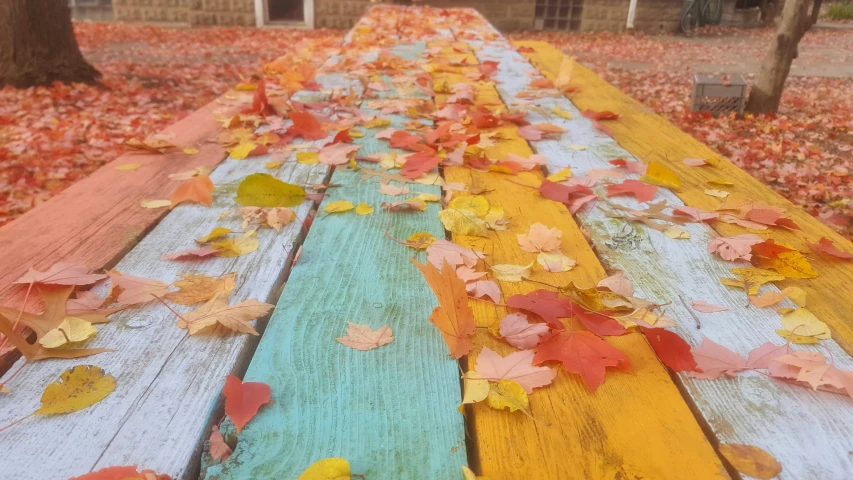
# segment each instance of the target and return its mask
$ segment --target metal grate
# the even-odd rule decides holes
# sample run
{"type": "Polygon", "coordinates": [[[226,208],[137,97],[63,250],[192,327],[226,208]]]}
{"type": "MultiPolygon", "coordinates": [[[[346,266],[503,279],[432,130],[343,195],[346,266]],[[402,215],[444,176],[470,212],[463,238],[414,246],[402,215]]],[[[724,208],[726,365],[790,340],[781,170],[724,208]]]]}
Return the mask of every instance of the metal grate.
{"type": "Polygon", "coordinates": [[[738,74],[732,75],[711,75],[695,74],[694,79],[694,84],[691,109],[694,112],[708,112],[715,116],[728,114],[735,111],[739,116],[743,114],[746,101],[747,83],[743,76],[738,74]]]}
{"type": "Polygon", "coordinates": [[[580,29],[583,6],[583,0],[536,0],[534,28],[541,30],[570,30],[575,31],[580,29]]]}

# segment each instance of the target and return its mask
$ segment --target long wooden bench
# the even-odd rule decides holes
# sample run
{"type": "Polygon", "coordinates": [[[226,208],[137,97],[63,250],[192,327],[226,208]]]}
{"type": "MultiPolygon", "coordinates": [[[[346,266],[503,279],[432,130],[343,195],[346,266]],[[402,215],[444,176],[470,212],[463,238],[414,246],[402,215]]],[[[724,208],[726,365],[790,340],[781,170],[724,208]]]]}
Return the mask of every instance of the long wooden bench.
{"type": "MultiPolygon", "coordinates": [[[[0,297],[17,306],[26,286],[12,284],[31,267],[42,271],[63,260],[172,283],[181,274],[238,275],[231,303],[251,298],[277,305],[268,320],[255,322],[260,338],[245,334],[192,335],[174,325],[178,316],[196,308],[149,301],[112,314],[86,346],[114,350],[80,359],[19,360],[0,380],[10,393],[0,394],[0,478],[64,479],[111,466],[134,465],[178,478],[237,479],[294,479],[319,459],[341,457],[366,479],[463,479],[463,466],[488,479],[631,479],[748,478],[739,462],[720,454],[722,444],[744,444],[765,450],[783,465],[778,478],[853,478],[853,395],[814,390],[752,370],[709,381],[667,368],[640,329],[604,339],[630,359],[631,373],[607,369],[605,382],[592,393],[579,376],[554,363],[554,383],[534,390],[526,413],[491,408],[484,402],[457,409],[466,392],[460,377],[473,369],[486,347],[504,356],[518,350],[501,339],[496,327],[503,316],[521,311],[507,306],[510,297],[540,290],[565,294],[569,285],[588,289],[619,269],[633,282],[634,295],[662,307],[674,332],[696,348],[707,338],[745,357],[765,342],[784,344],[777,310],[747,304],[745,291],[721,284],[735,265],[707,252],[713,238],[753,232],[724,222],[680,222],[677,238],[613,213],[642,210],[651,204],[625,196],[606,196],[607,184],[641,177],[621,165],[661,164],[680,178],[681,188],[658,188],[653,201],[714,211],[722,201],[704,191],[721,189],[782,209],[802,230],[771,227],[754,233],[804,252],[818,277],[765,284],[762,293],[794,285],[805,291],[809,310],[831,328],[831,338],[792,348],[831,356],[837,369],[853,370],[852,263],[817,252],[808,245],[825,236],[842,250],[853,251],[851,244],[688,135],[653,114],[548,44],[529,41],[511,45],[474,10],[379,6],[369,10],[317,72],[316,84],[291,96],[328,123],[326,139],[289,142],[298,151],[322,149],[354,122],[353,143],[360,147],[353,160],[330,166],[264,154],[239,161],[214,141],[224,129],[217,120],[249,107],[252,94],[236,102],[231,94],[172,127],[176,143],[202,145],[199,155],[170,154],[120,159],[0,230],[0,297]],[[498,280],[500,299],[472,298],[468,302],[477,326],[470,354],[454,359],[429,317],[437,300],[410,259],[425,263],[424,251],[405,244],[417,232],[485,253],[486,266],[535,264],[521,281],[498,280]],[[258,249],[245,255],[174,262],[162,256],[191,248],[215,227],[245,231],[233,199],[239,181],[258,172],[319,192],[293,208],[297,219],[280,230],[258,228],[258,249]],[[486,159],[512,161],[490,166],[450,161],[458,145],[448,145],[442,165],[411,181],[386,168],[412,151],[391,146],[383,129],[414,131],[414,120],[427,128],[455,123],[480,132],[486,159]],[[26,417],[38,408],[43,389],[65,369],[82,364],[97,365],[116,378],[116,390],[89,408],[63,415],[26,417]],[[391,208],[387,204],[420,194],[437,197],[480,195],[491,208],[502,208],[506,223],[482,236],[446,232],[438,215],[443,205],[433,201],[391,208]],[[167,176],[200,165],[214,166],[212,206],[181,205],[168,212],[141,209],[139,200],[167,197],[176,185],[167,176]],[[228,374],[270,385],[273,399],[239,432],[223,417],[221,391],[228,374]],[[568,271],[552,274],[535,263],[537,255],[519,249],[519,238],[536,222],[561,231],[560,250],[577,263],[568,271]],[[538,192],[545,177],[563,183],[570,176],[600,179],[592,189],[595,199],[574,212],[538,192]],[[394,342],[367,353],[337,343],[349,322],[393,329],[394,342]],[[207,445],[211,426],[218,424],[235,451],[226,461],[212,459],[207,445]],[[339,201],[368,204],[374,212],[326,212],[339,201]],[[524,121],[566,131],[534,140],[524,121]],[[545,163],[521,174],[513,162],[535,154],[545,163]],[[697,299],[727,308],[704,314],[690,306],[697,299]],[[382,184],[408,188],[410,195],[392,196],[378,191],[382,184]],[[694,167],[681,163],[684,158],[705,158],[712,166],[694,167]],[[616,119],[594,121],[589,111],[611,111],[616,119]],[[133,162],[147,165],[135,172],[115,170],[115,166],[133,162]],[[474,111],[503,121],[479,118],[480,128],[471,127],[474,111]],[[373,125],[352,115],[387,120],[373,125]]],[[[285,114],[276,126],[261,126],[258,133],[294,125],[285,114]]],[[[108,295],[102,284],[92,292],[108,295]]],[[[779,307],[797,307],[787,299],[779,307]]]]}

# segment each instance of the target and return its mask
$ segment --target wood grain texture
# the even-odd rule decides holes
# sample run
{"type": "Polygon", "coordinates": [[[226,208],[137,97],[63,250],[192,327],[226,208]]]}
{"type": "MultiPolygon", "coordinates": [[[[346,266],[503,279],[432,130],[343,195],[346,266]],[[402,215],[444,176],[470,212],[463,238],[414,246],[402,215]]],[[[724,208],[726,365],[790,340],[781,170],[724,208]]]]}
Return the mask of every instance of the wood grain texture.
{"type": "MultiPolygon", "coordinates": [[[[559,373],[552,386],[536,390],[530,397],[533,420],[518,412],[495,411],[482,404],[475,405],[469,422],[482,476],[492,479],[508,480],[522,478],[551,479],[639,479],[727,478],[727,474],[678,390],[642,335],[630,334],[620,337],[609,337],[607,341],[627,354],[634,368],[634,374],[608,372],[606,382],[592,395],[577,375],[568,375],[561,366],[553,365],[559,373]]],[[[489,232],[489,238],[454,235],[452,241],[488,253],[488,262],[525,265],[535,260],[535,254],[521,251],[516,235],[527,232],[531,224],[538,222],[562,230],[562,251],[579,263],[572,271],[563,273],[546,273],[536,264],[531,279],[555,285],[576,284],[588,288],[605,276],[605,272],[574,220],[563,205],[543,198],[537,190],[512,183],[513,177],[491,172],[481,172],[459,167],[444,168],[446,180],[487,189],[484,195],[492,205],[502,205],[511,221],[507,231],[489,232]]],[[[514,125],[500,128],[506,139],[487,151],[488,158],[500,159],[509,152],[528,157],[532,152],[527,142],[519,137],[514,125]]],[[[479,327],[488,327],[510,312],[485,301],[471,300],[479,327]]],[[[481,347],[488,347],[504,355],[516,350],[480,329],[475,338],[475,349],[467,364],[472,367],[481,347]]],[[[499,282],[504,298],[546,287],[532,282],[499,282]]],[[[480,101],[499,98],[492,84],[481,85],[480,101]]],[[[450,84],[466,80],[458,75],[435,75],[435,81],[445,80],[450,84]]]]}
{"type": "MultiPolygon", "coordinates": [[[[75,360],[45,360],[28,365],[7,385],[13,393],[4,396],[0,424],[4,425],[37,409],[42,389],[68,367],[80,364],[96,364],[117,379],[117,389],[101,402],[82,411],[61,416],[33,417],[1,433],[0,441],[4,446],[3,477],[23,479],[63,479],[113,465],[137,464],[178,478],[192,470],[213,407],[225,380],[245,351],[257,342],[250,335],[190,335],[175,325],[176,317],[163,305],[152,301],[112,315],[112,322],[98,326],[98,333],[87,346],[111,348],[115,351],[75,360]]],[[[265,157],[243,161],[227,160],[210,175],[216,187],[213,206],[181,205],[171,212],[114,267],[120,272],[172,282],[178,273],[200,273],[213,276],[238,271],[238,287],[230,296],[232,304],[250,298],[267,301],[274,297],[285,270],[288,254],[301,231],[301,222],[293,222],[278,233],[266,227],[258,231],[260,246],[255,252],[240,257],[181,262],[161,260],[162,255],[194,247],[194,239],[204,235],[217,225],[240,231],[241,218],[216,219],[221,212],[235,207],[233,197],[238,182],[251,173],[264,171],[265,157]]],[[[324,181],[327,170],[323,165],[307,166],[292,162],[283,164],[276,177],[294,184],[315,184],[324,181]]],[[[311,201],[294,208],[298,218],[306,218],[311,201]]],[[[175,307],[181,313],[192,307],[175,307]]]]}
{"type": "MultiPolygon", "coordinates": [[[[704,193],[707,180],[723,178],[736,184],[728,190],[734,193],[742,193],[754,199],[785,208],[792,219],[802,228],[802,233],[779,228],[765,232],[779,242],[783,242],[805,252],[814,252],[803,240],[808,239],[813,242],[825,235],[843,250],[853,251],[853,245],[815,218],[766,187],[760,182],[700,142],[618,90],[581,65],[576,63],[573,71],[571,84],[581,88],[570,97],[579,109],[608,110],[621,114],[619,120],[606,123],[613,132],[614,139],[624,148],[643,161],[655,161],[668,167],[682,180],[683,188],[675,193],[686,205],[711,210],[719,206],[720,200],[704,193]],[[709,158],[720,160],[716,168],[694,168],[680,163],[683,158],[709,158]]],[[[829,325],[833,332],[833,337],[849,355],[853,355],[853,302],[838,300],[838,292],[849,292],[853,281],[853,262],[839,260],[815,252],[808,259],[820,277],[806,281],[793,279],[777,283],[780,287],[797,286],[807,291],[810,309],[829,325]]],[[[527,45],[534,48],[534,52],[526,54],[546,75],[553,75],[564,55],[552,46],[539,42],[517,42],[516,45],[527,45]]],[[[716,222],[712,227],[722,236],[738,235],[747,232],[737,225],[716,222]]]]}
{"type": "MultiPolygon", "coordinates": [[[[672,239],[655,230],[606,217],[599,208],[585,208],[579,215],[590,234],[602,261],[612,268],[624,270],[633,283],[637,295],[657,303],[672,302],[666,313],[678,322],[677,333],[693,345],[699,345],[705,336],[744,356],[764,342],[785,343],[776,334],[780,316],[773,310],[747,306],[744,291],[723,286],[717,279],[730,276],[732,265],[708,254],[707,244],[713,237],[704,226],[692,222],[682,227],[692,235],[687,241],[672,239]],[[724,312],[705,314],[693,311],[688,304],[693,300],[702,300],[729,308],[724,312]]],[[[750,371],[737,377],[714,380],[696,380],[683,375],[678,377],[719,442],[755,445],[769,452],[782,463],[784,470],[779,478],[797,479],[808,478],[844,479],[853,476],[853,464],[848,453],[853,447],[853,403],[850,398],[788,384],[750,371]]],[[[560,139],[532,142],[537,151],[549,158],[549,172],[570,166],[575,175],[583,175],[588,169],[613,167],[606,161],[616,158],[636,159],[613,140],[597,131],[566,98],[547,98],[534,102],[549,113],[556,106],[573,114],[570,120],[554,115],[546,118],[535,112],[530,115],[533,122],[549,121],[570,131],[560,139]],[[570,144],[586,145],[588,150],[576,151],[566,148],[570,144]]],[[[530,80],[525,73],[529,67],[517,61],[518,54],[486,47],[479,53],[484,57],[499,56],[506,68],[500,70],[498,89],[507,98],[514,98],[530,80]]],[[[814,350],[825,354],[829,350],[839,368],[851,369],[853,361],[835,341],[828,341],[814,350]]],[[[654,201],[665,200],[672,206],[684,205],[674,193],[662,188],[654,201]]],[[[642,204],[624,197],[613,197],[611,201],[630,208],[646,208],[642,204]]],[[[603,196],[603,187],[596,187],[599,194],[603,196]]]]}
{"type": "Polygon", "coordinates": [[[238,107],[224,107],[216,100],[164,130],[164,134],[173,136],[172,143],[182,146],[193,146],[201,151],[195,155],[187,155],[179,150],[163,155],[128,153],[101,168],[87,178],[79,182],[0,229],[0,303],[9,296],[9,286],[30,268],[43,270],[60,261],[84,264],[94,271],[112,264],[126,252],[159,220],[167,213],[167,209],[145,209],[140,206],[141,200],[168,199],[179,183],[167,179],[169,174],[192,169],[198,165],[214,167],[227,157],[225,150],[217,143],[209,143],[221,130],[221,125],[213,118],[215,113],[225,115],[239,111],[238,107]],[[118,171],[115,166],[129,163],[144,164],[142,168],[132,171],[118,171]]]}
{"type": "MultiPolygon", "coordinates": [[[[379,194],[377,179],[361,180],[361,174],[338,167],[331,181],[342,186],[330,190],[328,201],[345,200],[370,204],[377,211],[364,217],[352,212],[318,215],[244,380],[270,383],[275,403],[266,407],[240,434],[235,453],[222,464],[207,464],[206,479],[295,478],[314,461],[328,457],[344,457],[352,464],[352,471],[373,479],[457,478],[466,462],[463,418],[456,409],[461,399],[457,361],[450,357],[437,329],[427,321],[436,301],[423,278],[408,258],[415,256],[423,263],[425,257],[383,235],[387,220],[391,234],[402,239],[422,230],[441,238],[445,234],[437,216],[438,204],[430,203],[427,212],[389,214],[389,218],[379,204],[400,199],[379,194]],[[334,340],[344,335],[348,321],[377,328],[389,324],[396,340],[373,351],[356,351],[334,340]]],[[[374,140],[371,133],[356,141],[364,146],[358,155],[389,151],[387,143],[374,140]]],[[[409,185],[412,192],[441,193],[437,186],[409,185]]],[[[393,125],[400,129],[405,118],[392,115],[393,125]]]]}

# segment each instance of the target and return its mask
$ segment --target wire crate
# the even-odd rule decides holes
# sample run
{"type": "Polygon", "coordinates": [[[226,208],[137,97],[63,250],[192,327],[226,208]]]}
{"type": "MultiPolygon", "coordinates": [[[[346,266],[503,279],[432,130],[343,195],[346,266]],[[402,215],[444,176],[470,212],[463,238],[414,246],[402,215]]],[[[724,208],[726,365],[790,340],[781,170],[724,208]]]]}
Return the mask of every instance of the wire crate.
{"type": "Polygon", "coordinates": [[[734,111],[739,116],[743,115],[746,101],[747,83],[743,76],[739,74],[719,75],[697,74],[694,77],[694,83],[691,108],[692,112],[710,112],[713,116],[726,115],[734,111]]]}

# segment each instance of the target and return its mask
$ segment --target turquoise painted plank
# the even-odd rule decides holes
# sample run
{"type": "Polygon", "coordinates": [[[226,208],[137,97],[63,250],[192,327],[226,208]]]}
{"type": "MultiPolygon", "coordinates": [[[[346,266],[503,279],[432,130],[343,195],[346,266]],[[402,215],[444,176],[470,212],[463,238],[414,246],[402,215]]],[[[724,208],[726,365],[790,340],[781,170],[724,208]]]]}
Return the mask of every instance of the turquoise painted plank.
{"type": "MultiPolygon", "coordinates": [[[[331,181],[343,186],[331,189],[326,202],[338,200],[369,203],[377,210],[370,215],[319,213],[244,379],[271,384],[274,404],[263,407],[259,415],[241,432],[234,454],[222,464],[208,464],[207,479],[295,478],[314,461],[328,457],[346,457],[355,472],[372,479],[439,479],[460,477],[460,465],[467,465],[463,419],[457,409],[461,396],[458,365],[451,357],[437,329],[427,321],[437,301],[409,257],[424,257],[384,236],[386,217],[379,204],[401,198],[379,195],[377,179],[361,180],[361,174],[338,166],[331,181]],[[396,339],[390,344],[368,352],[352,350],[334,340],[345,333],[347,321],[378,327],[389,324],[396,339]]],[[[445,233],[438,219],[439,205],[432,202],[426,212],[392,214],[388,228],[395,237],[403,239],[418,231],[426,231],[442,239],[445,233]]],[[[358,141],[364,145],[359,155],[389,151],[387,143],[374,140],[370,132],[358,141]]],[[[440,193],[438,186],[408,185],[412,192],[440,193]]],[[[392,126],[399,127],[408,119],[394,116],[392,126]]]]}

